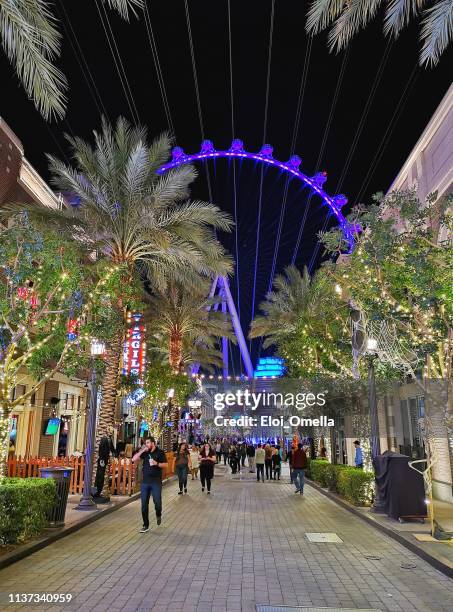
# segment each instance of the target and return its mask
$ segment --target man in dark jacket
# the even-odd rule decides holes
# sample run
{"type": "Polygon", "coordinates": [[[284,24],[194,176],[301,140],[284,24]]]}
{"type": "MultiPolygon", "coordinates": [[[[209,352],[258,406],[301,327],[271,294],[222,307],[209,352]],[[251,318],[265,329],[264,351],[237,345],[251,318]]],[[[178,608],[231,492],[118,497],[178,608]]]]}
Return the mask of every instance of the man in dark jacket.
{"type": "Polygon", "coordinates": [[[255,448],[252,444],[248,444],[246,449],[247,459],[248,457],[249,472],[254,473],[255,471],[255,448]]]}
{"type": "Polygon", "coordinates": [[[293,473],[293,481],[296,487],[296,493],[303,495],[304,484],[305,470],[307,466],[307,457],[305,452],[301,443],[299,443],[297,449],[293,451],[291,461],[293,473]]]}

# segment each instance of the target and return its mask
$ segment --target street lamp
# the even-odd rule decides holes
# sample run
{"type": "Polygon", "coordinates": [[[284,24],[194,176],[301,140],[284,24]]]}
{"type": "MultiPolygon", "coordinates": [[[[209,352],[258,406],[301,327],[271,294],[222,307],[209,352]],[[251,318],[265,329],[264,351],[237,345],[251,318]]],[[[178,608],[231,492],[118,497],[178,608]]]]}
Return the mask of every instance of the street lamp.
{"type": "Polygon", "coordinates": [[[90,347],[91,361],[90,396],[86,447],[85,458],[83,495],[76,509],[81,510],[92,510],[98,508],[91,494],[91,488],[93,465],[93,452],[95,437],[97,410],[97,397],[96,370],[94,361],[96,357],[101,357],[105,352],[105,344],[96,339],[92,339],[90,347]]]}

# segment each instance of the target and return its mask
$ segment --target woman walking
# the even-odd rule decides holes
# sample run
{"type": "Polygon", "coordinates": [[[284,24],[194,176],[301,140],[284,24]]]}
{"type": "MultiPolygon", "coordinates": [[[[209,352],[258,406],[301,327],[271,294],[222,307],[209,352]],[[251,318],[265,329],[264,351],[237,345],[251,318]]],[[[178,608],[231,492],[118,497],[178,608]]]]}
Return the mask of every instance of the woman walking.
{"type": "Polygon", "coordinates": [[[200,461],[200,477],[202,488],[202,492],[204,492],[206,484],[207,490],[207,494],[210,494],[211,486],[211,481],[214,475],[214,465],[216,461],[215,453],[209,444],[210,443],[205,443],[201,448],[199,457],[200,461]]]}
{"type": "Polygon", "coordinates": [[[189,456],[189,468],[192,476],[192,480],[198,478],[199,462],[199,451],[196,445],[192,445],[190,449],[189,456]]]}
{"type": "Polygon", "coordinates": [[[187,481],[189,461],[189,456],[190,458],[188,447],[186,441],[179,444],[178,449],[176,453],[175,462],[175,467],[178,478],[179,484],[179,490],[178,495],[183,495],[183,488],[185,493],[187,493],[187,481]]]}

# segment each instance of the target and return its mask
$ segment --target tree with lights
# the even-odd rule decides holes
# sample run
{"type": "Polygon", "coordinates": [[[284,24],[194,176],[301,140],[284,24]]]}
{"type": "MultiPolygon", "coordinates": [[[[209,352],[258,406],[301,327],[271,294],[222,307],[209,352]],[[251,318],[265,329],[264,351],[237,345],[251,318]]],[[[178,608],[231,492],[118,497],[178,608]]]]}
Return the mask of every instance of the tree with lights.
{"type": "MultiPolygon", "coordinates": [[[[341,288],[341,299],[353,301],[364,314],[367,337],[374,337],[378,367],[402,379],[408,376],[421,389],[426,401],[426,414],[420,424],[428,458],[427,471],[437,462],[437,457],[448,452],[448,436],[453,445],[453,412],[451,404],[453,290],[451,281],[453,265],[451,196],[438,199],[433,193],[422,206],[414,192],[395,192],[385,196],[377,195],[370,207],[356,206],[349,217],[362,226],[354,252],[341,261],[332,272],[333,281],[341,288]]],[[[339,253],[344,245],[342,237],[336,229],[323,236],[324,245],[331,254],[339,253]]],[[[444,468],[439,464],[435,470],[444,468]]]]}
{"type": "Polygon", "coordinates": [[[253,338],[265,336],[264,348],[275,345],[280,355],[285,359],[290,375],[297,377],[306,377],[315,376],[321,373],[334,377],[343,376],[351,376],[350,332],[348,322],[349,312],[346,305],[339,303],[335,291],[335,286],[324,269],[319,270],[312,278],[305,267],[302,275],[295,266],[290,266],[285,269],[285,274],[277,276],[274,283],[274,290],[268,293],[260,308],[263,314],[256,317],[252,324],[249,336],[253,338]]]}
{"type": "Polygon", "coordinates": [[[167,422],[174,419],[174,413],[179,411],[189,397],[197,391],[198,387],[197,382],[193,378],[178,372],[174,372],[168,364],[162,364],[154,359],[148,363],[143,388],[145,395],[144,399],[137,405],[136,412],[149,427],[149,433],[158,440],[164,431],[167,422]]]}
{"type": "MultiPolygon", "coordinates": [[[[330,274],[339,291],[339,302],[351,298],[364,312],[369,325],[385,321],[386,327],[397,340],[401,351],[415,353],[416,359],[411,363],[405,364],[406,373],[416,380],[415,369],[422,367],[425,378],[451,380],[453,295],[451,272],[453,265],[453,253],[451,247],[451,231],[453,227],[451,209],[452,197],[437,199],[435,195],[429,197],[423,207],[413,192],[394,192],[385,197],[378,194],[370,207],[356,206],[349,217],[364,228],[358,236],[355,251],[330,270],[330,274]]],[[[339,232],[335,229],[324,235],[322,239],[329,253],[340,253],[344,244],[339,232]]],[[[382,337],[383,342],[391,342],[392,338],[382,337]]]]}
{"type": "Polygon", "coordinates": [[[30,222],[26,214],[22,213],[10,219],[8,227],[0,226],[0,378],[0,463],[3,474],[8,451],[9,417],[15,406],[22,405],[59,370],[73,375],[87,367],[88,344],[93,337],[107,341],[120,322],[117,317],[110,298],[110,292],[121,280],[121,266],[108,267],[87,262],[77,244],[69,242],[62,245],[61,238],[57,233],[49,231],[43,236],[30,222]],[[25,393],[17,394],[17,386],[28,372],[35,381],[25,393]]]}
{"type": "MultiPolygon", "coordinates": [[[[127,273],[115,292],[118,316],[123,316],[127,303],[122,295],[129,284],[133,285],[139,279],[146,279],[151,288],[164,288],[170,280],[186,281],[197,275],[227,275],[231,268],[231,263],[215,236],[215,230],[229,231],[232,224],[230,217],[211,204],[197,201],[187,201],[190,184],[197,175],[191,166],[180,166],[161,176],[155,172],[169,158],[171,142],[165,134],[148,144],[146,128],[133,126],[121,117],[114,127],[103,121],[101,132],[94,132],[95,146],[78,138],[68,137],[76,167],[69,166],[50,156],[50,167],[55,185],[68,195],[71,204],[59,210],[36,206],[20,205],[33,219],[47,227],[55,227],[72,239],[74,238],[93,252],[99,260],[105,260],[111,265],[120,265],[127,273]]],[[[114,423],[120,377],[120,362],[125,329],[125,320],[123,326],[107,344],[101,406],[97,440],[109,435],[114,423]]],[[[18,210],[18,204],[3,207],[5,212],[18,210]]]]}

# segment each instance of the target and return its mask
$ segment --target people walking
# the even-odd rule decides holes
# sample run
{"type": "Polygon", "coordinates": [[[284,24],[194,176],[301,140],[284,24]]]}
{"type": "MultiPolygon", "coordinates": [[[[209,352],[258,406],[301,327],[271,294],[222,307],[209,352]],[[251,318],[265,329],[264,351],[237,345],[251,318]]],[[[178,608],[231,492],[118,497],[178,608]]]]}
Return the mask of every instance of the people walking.
{"type": "Polygon", "coordinates": [[[281,461],[282,461],[280,453],[280,447],[276,446],[272,455],[272,467],[274,480],[280,480],[281,470],[281,461]]]}
{"type": "Polygon", "coordinates": [[[241,469],[241,467],[245,467],[246,451],[246,444],[244,440],[241,445],[240,443],[238,448],[239,452],[238,453],[239,465],[239,469],[241,469]]]}
{"type": "Polygon", "coordinates": [[[247,445],[246,449],[246,453],[248,460],[249,472],[254,474],[255,470],[255,447],[251,443],[247,445]]]}
{"type": "Polygon", "coordinates": [[[181,442],[179,446],[175,456],[175,467],[176,473],[178,477],[179,486],[179,490],[178,494],[182,495],[184,489],[184,493],[187,493],[187,480],[189,465],[189,460],[190,456],[187,444],[186,442],[181,442]]]}
{"type": "Polygon", "coordinates": [[[363,451],[360,445],[360,441],[355,439],[354,443],[355,449],[355,460],[354,458],[355,466],[356,468],[363,469],[363,451]]]}
{"type": "Polygon", "coordinates": [[[238,454],[236,446],[233,443],[230,448],[229,455],[229,462],[232,474],[236,474],[238,470],[238,454]]]}
{"type": "Polygon", "coordinates": [[[223,456],[224,461],[224,465],[227,465],[227,463],[229,456],[229,446],[226,440],[224,439],[223,438],[221,445],[221,453],[223,456]]]}
{"type": "Polygon", "coordinates": [[[272,472],[272,450],[270,444],[266,444],[264,448],[265,452],[265,463],[266,479],[267,481],[270,477],[271,481],[273,479],[272,472]]]}
{"type": "Polygon", "coordinates": [[[261,475],[261,481],[264,482],[264,475],[265,455],[265,451],[259,443],[255,453],[255,460],[257,475],[257,480],[259,483],[261,475]]]}
{"type": "Polygon", "coordinates": [[[290,483],[293,484],[293,474],[292,461],[292,457],[295,449],[292,445],[289,451],[288,450],[287,456],[286,458],[289,466],[290,476],[290,483]]]}
{"type": "Polygon", "coordinates": [[[196,445],[192,445],[190,449],[189,456],[189,467],[191,474],[193,480],[198,478],[199,464],[199,451],[196,445]]]}
{"type": "Polygon", "coordinates": [[[215,453],[210,444],[206,442],[201,448],[199,457],[200,463],[200,477],[202,488],[203,493],[206,485],[207,489],[207,493],[210,494],[211,488],[211,482],[214,475],[214,465],[216,461],[215,453]]]}
{"type": "Polygon", "coordinates": [[[143,475],[141,487],[141,508],[143,523],[140,533],[146,533],[149,529],[149,499],[152,494],[156,514],[157,524],[160,525],[162,518],[162,469],[167,467],[168,463],[165,453],[157,447],[155,439],[151,437],[145,440],[145,444],[132,458],[133,462],[143,461],[143,475]]]}
{"type": "Polygon", "coordinates": [[[222,454],[221,451],[221,444],[219,440],[216,443],[215,447],[216,457],[216,463],[220,463],[222,454]]]}
{"type": "Polygon", "coordinates": [[[303,495],[305,474],[305,470],[307,466],[307,457],[303,446],[300,442],[295,450],[292,455],[293,479],[296,489],[296,493],[303,495]]]}

